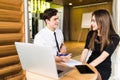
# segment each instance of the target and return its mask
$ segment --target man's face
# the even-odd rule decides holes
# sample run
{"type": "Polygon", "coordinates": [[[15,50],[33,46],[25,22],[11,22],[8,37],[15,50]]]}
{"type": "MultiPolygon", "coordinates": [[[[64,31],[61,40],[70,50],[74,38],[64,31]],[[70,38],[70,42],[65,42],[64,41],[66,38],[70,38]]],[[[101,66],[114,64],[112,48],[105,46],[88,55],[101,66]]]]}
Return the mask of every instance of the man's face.
{"type": "Polygon", "coordinates": [[[46,20],[47,24],[47,25],[50,29],[55,30],[58,26],[59,22],[59,18],[58,15],[54,15],[56,16],[53,16],[49,19],[51,20],[46,20]]]}

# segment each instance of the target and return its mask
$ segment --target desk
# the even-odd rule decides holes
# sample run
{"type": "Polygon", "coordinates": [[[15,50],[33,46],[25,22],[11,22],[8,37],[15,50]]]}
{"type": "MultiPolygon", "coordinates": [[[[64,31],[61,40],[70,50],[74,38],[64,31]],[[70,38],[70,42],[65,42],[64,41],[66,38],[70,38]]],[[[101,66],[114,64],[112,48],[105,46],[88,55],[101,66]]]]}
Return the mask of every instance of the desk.
{"type": "MultiPolygon", "coordinates": [[[[97,76],[97,70],[93,67],[87,64],[85,65],[87,65],[96,73],[92,74],[80,74],[76,68],[75,68],[62,77],[60,80],[96,80],[97,76]]],[[[56,79],[49,78],[45,76],[39,75],[37,75],[33,73],[26,71],[27,80],[54,80],[56,79]]]]}

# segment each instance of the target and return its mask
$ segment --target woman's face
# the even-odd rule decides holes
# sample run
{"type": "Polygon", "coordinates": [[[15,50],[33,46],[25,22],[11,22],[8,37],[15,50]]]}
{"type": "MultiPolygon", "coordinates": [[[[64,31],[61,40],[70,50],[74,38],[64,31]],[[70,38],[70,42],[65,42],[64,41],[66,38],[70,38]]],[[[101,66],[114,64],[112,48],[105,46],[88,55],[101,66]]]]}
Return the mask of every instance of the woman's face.
{"type": "Polygon", "coordinates": [[[91,29],[95,31],[96,30],[98,30],[98,27],[94,14],[91,19],[91,29]]]}

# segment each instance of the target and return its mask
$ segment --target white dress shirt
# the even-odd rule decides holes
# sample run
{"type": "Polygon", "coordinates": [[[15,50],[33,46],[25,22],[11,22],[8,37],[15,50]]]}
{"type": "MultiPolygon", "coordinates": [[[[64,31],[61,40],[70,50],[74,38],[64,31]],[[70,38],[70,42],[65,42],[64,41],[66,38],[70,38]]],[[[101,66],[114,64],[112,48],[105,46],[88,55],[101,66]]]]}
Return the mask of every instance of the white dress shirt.
{"type": "MultiPolygon", "coordinates": [[[[34,44],[37,44],[41,46],[50,46],[54,49],[56,50],[56,54],[52,54],[55,55],[56,55],[58,50],[56,44],[54,34],[53,30],[52,32],[48,27],[46,27],[44,28],[36,34],[34,40],[34,44]]],[[[59,46],[59,48],[64,41],[63,35],[61,30],[57,29],[55,30],[57,39],[59,46]]]]}

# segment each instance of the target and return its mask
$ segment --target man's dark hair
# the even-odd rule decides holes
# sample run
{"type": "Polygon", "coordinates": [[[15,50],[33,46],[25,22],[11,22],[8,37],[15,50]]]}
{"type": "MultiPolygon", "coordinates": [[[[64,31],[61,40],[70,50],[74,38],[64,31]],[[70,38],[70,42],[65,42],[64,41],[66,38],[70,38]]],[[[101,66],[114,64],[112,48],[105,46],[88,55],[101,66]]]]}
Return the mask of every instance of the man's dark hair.
{"type": "Polygon", "coordinates": [[[47,18],[49,21],[51,17],[56,15],[58,12],[58,10],[51,8],[47,9],[46,9],[43,14],[43,18],[44,22],[47,18]]]}

